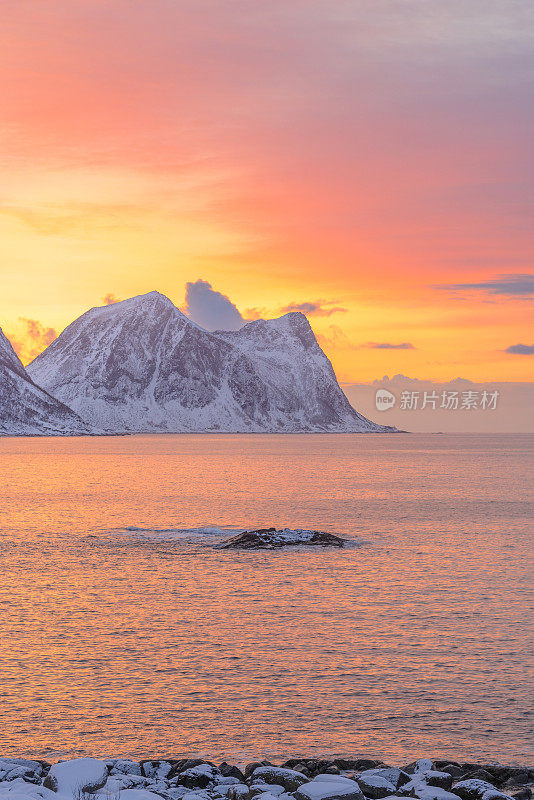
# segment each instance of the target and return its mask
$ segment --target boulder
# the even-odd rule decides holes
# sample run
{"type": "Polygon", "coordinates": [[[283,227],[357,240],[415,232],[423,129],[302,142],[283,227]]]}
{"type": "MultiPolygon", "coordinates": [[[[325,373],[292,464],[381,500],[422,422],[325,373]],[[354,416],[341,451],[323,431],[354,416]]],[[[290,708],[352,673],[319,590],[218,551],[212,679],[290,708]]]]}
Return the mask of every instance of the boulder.
{"type": "Polygon", "coordinates": [[[361,791],[365,796],[374,800],[378,800],[387,796],[395,794],[397,788],[392,781],[385,778],[379,775],[373,774],[369,774],[369,771],[365,771],[356,778],[361,791]]]}
{"type": "Polygon", "coordinates": [[[282,786],[287,792],[293,792],[303,784],[308,782],[308,777],[294,770],[270,765],[268,766],[260,766],[255,768],[252,774],[253,779],[262,781],[267,784],[277,784],[282,786]]]}
{"type": "Polygon", "coordinates": [[[243,784],[245,780],[245,777],[243,773],[237,766],[231,765],[226,762],[222,762],[218,767],[219,771],[223,777],[233,777],[238,779],[243,784]]]}
{"type": "Polygon", "coordinates": [[[513,800],[531,800],[532,796],[532,792],[530,788],[524,787],[512,795],[513,800]]]}
{"type": "Polygon", "coordinates": [[[451,775],[454,780],[462,779],[466,774],[465,770],[458,764],[450,763],[440,767],[441,772],[446,772],[451,775]]]}
{"type": "Polygon", "coordinates": [[[438,787],[446,790],[447,791],[451,789],[453,780],[451,773],[434,770],[430,770],[423,773],[424,779],[428,786],[438,787]]]}
{"type": "Polygon", "coordinates": [[[250,785],[249,789],[251,797],[255,797],[266,792],[278,796],[285,792],[284,787],[280,784],[269,784],[262,780],[254,780],[250,785]]]}
{"type": "Polygon", "coordinates": [[[224,793],[229,800],[247,800],[251,796],[249,787],[244,783],[238,783],[227,786],[220,787],[224,792],[224,793]]]}
{"type": "Polygon", "coordinates": [[[492,785],[494,784],[495,778],[494,774],[490,772],[483,768],[480,768],[469,772],[465,777],[465,779],[475,779],[484,781],[489,783],[492,785]]]}
{"type": "Polygon", "coordinates": [[[252,762],[245,766],[244,773],[245,778],[248,779],[258,767],[267,766],[275,767],[270,761],[262,760],[264,761],[252,762]]]}
{"type": "Polygon", "coordinates": [[[168,778],[171,778],[186,770],[194,767],[199,766],[205,763],[202,759],[198,758],[188,758],[186,759],[181,759],[172,761],[171,771],[169,773],[168,778]]]}
{"type": "Polygon", "coordinates": [[[452,788],[452,792],[462,798],[462,800],[480,800],[487,791],[497,791],[495,787],[491,784],[489,782],[477,779],[468,779],[459,782],[452,788]]]}
{"type": "Polygon", "coordinates": [[[534,781],[534,769],[518,768],[510,768],[509,771],[509,776],[507,781],[508,785],[522,785],[527,784],[534,781]]]}
{"type": "Polygon", "coordinates": [[[73,797],[83,792],[92,793],[102,787],[106,781],[108,773],[107,766],[104,761],[93,758],[79,758],[52,765],[44,781],[43,785],[55,792],[73,797]]]}
{"type": "Polygon", "coordinates": [[[366,776],[376,775],[385,779],[391,783],[396,788],[398,788],[409,782],[411,777],[407,772],[395,767],[379,767],[365,770],[361,775],[366,776]]]}
{"type": "Polygon", "coordinates": [[[190,789],[205,789],[215,780],[218,773],[217,769],[214,765],[203,762],[199,764],[181,771],[176,777],[177,783],[190,789]]]}
{"type": "Polygon", "coordinates": [[[421,786],[413,790],[413,794],[421,800],[455,800],[458,796],[440,787],[425,786],[421,786]]]}
{"type": "Polygon", "coordinates": [[[110,769],[110,775],[116,775],[118,774],[142,776],[141,765],[137,762],[135,762],[128,759],[119,759],[114,761],[110,769]]]}
{"type": "Polygon", "coordinates": [[[302,785],[296,790],[294,795],[297,800],[363,800],[363,796],[356,781],[341,776],[325,773],[318,775],[311,781],[302,785]]]}

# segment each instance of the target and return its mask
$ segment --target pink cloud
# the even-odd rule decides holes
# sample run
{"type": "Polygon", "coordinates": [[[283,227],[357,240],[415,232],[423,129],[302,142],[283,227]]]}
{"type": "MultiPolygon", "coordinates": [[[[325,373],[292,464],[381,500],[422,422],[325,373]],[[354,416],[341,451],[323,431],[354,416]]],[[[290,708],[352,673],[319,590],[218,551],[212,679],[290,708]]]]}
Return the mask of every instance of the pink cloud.
{"type": "Polygon", "coordinates": [[[302,263],[330,259],[328,269],[341,274],[366,276],[368,252],[376,253],[391,274],[483,272],[490,258],[493,272],[526,263],[529,232],[525,161],[533,115],[527,78],[533,63],[521,4],[489,10],[483,0],[443,2],[411,3],[333,0],[273,0],[269,3],[156,0],[150,4],[99,0],[23,0],[4,9],[0,53],[1,90],[9,158],[38,161],[115,165],[167,174],[171,192],[173,174],[201,170],[215,186],[208,212],[215,218],[247,227],[302,263]]]}

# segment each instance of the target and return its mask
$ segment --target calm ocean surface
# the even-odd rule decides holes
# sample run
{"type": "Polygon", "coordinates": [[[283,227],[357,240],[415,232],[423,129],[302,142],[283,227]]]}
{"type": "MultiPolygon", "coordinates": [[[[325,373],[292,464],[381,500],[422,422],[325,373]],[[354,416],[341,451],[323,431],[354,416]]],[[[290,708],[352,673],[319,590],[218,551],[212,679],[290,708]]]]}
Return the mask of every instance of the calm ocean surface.
{"type": "Polygon", "coordinates": [[[0,587],[0,754],[54,759],[82,754],[133,757],[197,755],[240,762],[263,756],[275,760],[294,755],[377,755],[395,764],[421,755],[524,763],[532,760],[533,660],[529,624],[532,620],[533,436],[411,435],[203,436],[193,435],[67,439],[0,439],[1,582],[0,587]],[[217,551],[211,547],[225,529],[270,525],[314,528],[348,536],[360,545],[341,550],[217,551]]]}

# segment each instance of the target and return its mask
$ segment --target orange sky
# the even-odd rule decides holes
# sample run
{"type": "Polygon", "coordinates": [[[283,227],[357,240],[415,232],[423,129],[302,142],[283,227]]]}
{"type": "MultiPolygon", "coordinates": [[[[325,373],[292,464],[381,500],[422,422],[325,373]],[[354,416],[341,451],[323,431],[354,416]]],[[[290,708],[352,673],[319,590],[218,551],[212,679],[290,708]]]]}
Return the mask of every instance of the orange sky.
{"type": "Polygon", "coordinates": [[[395,372],[428,379],[532,380],[534,355],[505,352],[519,342],[533,348],[532,181],[531,136],[534,14],[531,2],[412,0],[271,0],[266,4],[241,0],[21,0],[3,7],[0,37],[0,167],[1,325],[27,361],[52,335],[109,293],[121,298],[157,289],[182,306],[185,282],[202,278],[230,297],[244,315],[278,315],[290,304],[312,303],[318,308],[309,318],[342,381],[364,381],[395,372]]]}

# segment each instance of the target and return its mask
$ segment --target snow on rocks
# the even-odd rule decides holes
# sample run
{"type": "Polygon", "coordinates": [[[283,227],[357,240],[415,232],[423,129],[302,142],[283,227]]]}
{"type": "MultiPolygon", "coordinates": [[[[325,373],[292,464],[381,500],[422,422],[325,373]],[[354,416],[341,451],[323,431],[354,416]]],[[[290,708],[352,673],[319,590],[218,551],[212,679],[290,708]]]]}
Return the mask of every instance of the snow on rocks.
{"type": "Polygon", "coordinates": [[[291,769],[271,766],[260,766],[255,769],[252,774],[252,779],[259,779],[268,784],[280,785],[287,791],[292,792],[296,790],[299,786],[308,781],[308,777],[301,773],[291,769]]]}
{"type": "Polygon", "coordinates": [[[229,785],[221,784],[215,787],[216,793],[226,797],[230,800],[247,800],[251,795],[251,790],[247,784],[237,782],[229,785]]]}
{"type": "Polygon", "coordinates": [[[215,549],[275,549],[290,546],[301,546],[344,547],[344,539],[329,533],[302,529],[277,529],[271,528],[246,531],[216,545],[215,549]]]}
{"type": "Polygon", "coordinates": [[[361,776],[365,777],[372,776],[377,776],[385,779],[397,789],[410,781],[410,776],[407,772],[395,767],[381,767],[377,768],[373,768],[362,771],[361,776]]]}
{"type": "Polygon", "coordinates": [[[363,800],[363,796],[357,782],[353,780],[339,775],[323,774],[319,774],[311,781],[300,786],[295,793],[296,800],[363,800]]]}
{"type": "Polygon", "coordinates": [[[369,774],[369,770],[357,776],[357,782],[363,794],[367,797],[376,800],[395,794],[397,786],[392,781],[385,777],[375,774],[369,774]]]}
{"type": "Polygon", "coordinates": [[[46,787],[59,794],[73,797],[78,793],[86,792],[93,793],[105,784],[108,774],[106,762],[93,758],[80,758],[58,763],[51,767],[44,781],[46,787]]]}
{"type": "Polygon", "coordinates": [[[413,795],[423,800],[455,800],[458,796],[440,787],[420,785],[413,790],[413,795]]]}
{"type": "Polygon", "coordinates": [[[146,789],[127,789],[120,792],[120,800],[161,800],[161,795],[150,791],[146,789]]]}
{"type": "MultiPolygon", "coordinates": [[[[489,793],[496,792],[496,787],[486,781],[475,778],[461,781],[454,786],[453,793],[460,797],[463,800],[487,800],[493,800],[485,795],[489,793]]],[[[506,796],[499,793],[502,797],[506,796]]]]}
{"type": "Polygon", "coordinates": [[[457,764],[461,774],[488,775],[492,781],[476,778],[466,778],[456,783],[448,768],[454,766],[445,761],[422,760],[402,769],[367,759],[290,759],[280,767],[267,762],[253,762],[243,769],[224,762],[218,766],[200,759],[162,759],[137,762],[126,759],[111,759],[79,758],[54,764],[33,760],[0,758],[0,800],[398,800],[409,797],[425,800],[531,800],[531,790],[527,784],[534,784],[534,770],[527,768],[512,768],[495,765],[457,764]],[[522,791],[512,798],[501,789],[520,786],[522,791]]]}
{"type": "Polygon", "coordinates": [[[420,773],[424,773],[434,769],[434,763],[429,759],[420,759],[406,766],[404,769],[405,772],[413,774],[420,773]]]}

